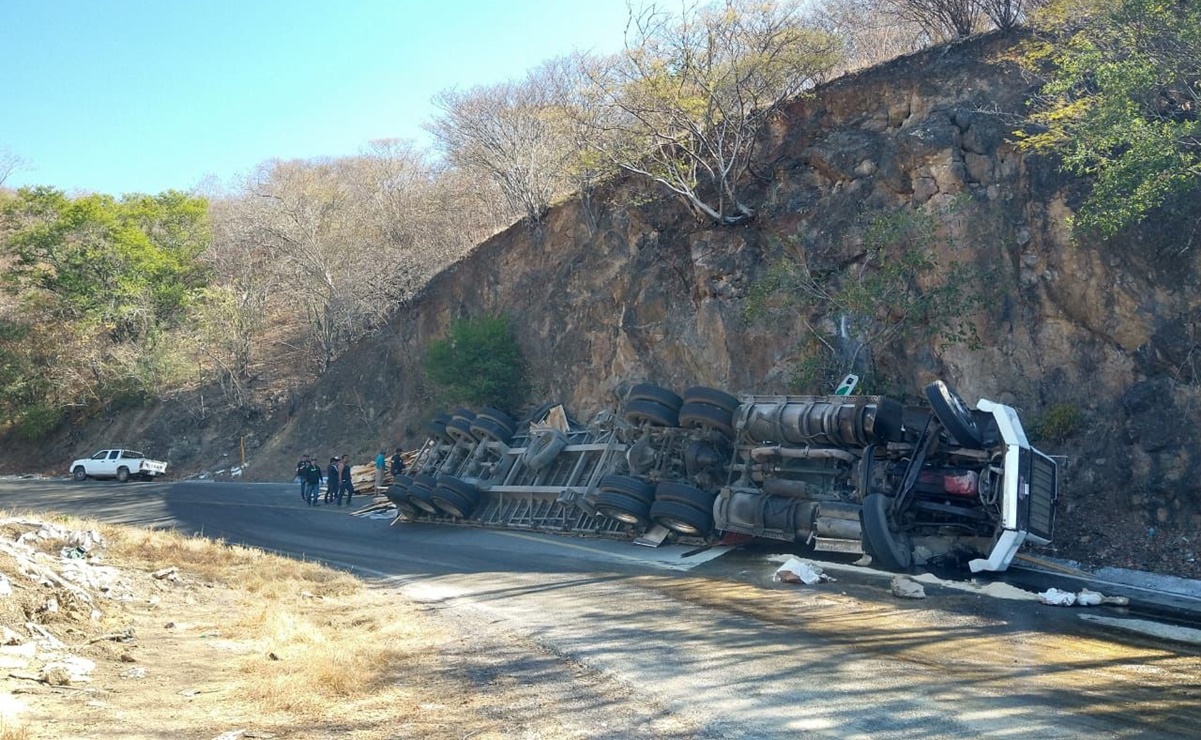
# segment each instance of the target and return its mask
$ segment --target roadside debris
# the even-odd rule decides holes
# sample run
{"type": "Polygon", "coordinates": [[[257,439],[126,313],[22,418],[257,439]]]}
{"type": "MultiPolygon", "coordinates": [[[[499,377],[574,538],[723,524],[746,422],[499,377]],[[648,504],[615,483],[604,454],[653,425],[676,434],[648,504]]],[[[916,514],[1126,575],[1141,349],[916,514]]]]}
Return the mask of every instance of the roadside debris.
{"type": "Polygon", "coordinates": [[[1129,604],[1129,599],[1125,597],[1109,597],[1097,592],[1087,589],[1083,589],[1077,593],[1052,588],[1037,595],[1042,604],[1058,606],[1089,606],[1106,605],[1125,606],[1129,604]]]}
{"type": "Polygon", "coordinates": [[[899,575],[892,578],[890,584],[891,591],[894,596],[899,598],[920,599],[925,599],[927,595],[922,585],[911,578],[899,575]]]}
{"type": "Polygon", "coordinates": [[[772,579],[778,582],[793,583],[801,583],[805,585],[812,585],[822,582],[836,582],[834,578],[824,573],[822,568],[810,562],[791,557],[775,573],[772,579]]]}

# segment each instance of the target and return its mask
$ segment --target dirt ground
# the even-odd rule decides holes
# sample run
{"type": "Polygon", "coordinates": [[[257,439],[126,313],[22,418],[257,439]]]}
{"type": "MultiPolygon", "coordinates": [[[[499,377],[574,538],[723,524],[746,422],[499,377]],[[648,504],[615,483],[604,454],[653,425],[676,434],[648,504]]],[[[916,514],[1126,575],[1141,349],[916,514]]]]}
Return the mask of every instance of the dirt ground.
{"type": "Polygon", "coordinates": [[[0,518],[0,634],[0,740],[31,738],[447,738],[696,737],[697,729],[686,719],[632,696],[631,688],[554,654],[544,647],[434,604],[413,603],[394,589],[371,586],[342,573],[240,547],[175,535],[65,520],[46,522],[27,517],[0,518]]]}

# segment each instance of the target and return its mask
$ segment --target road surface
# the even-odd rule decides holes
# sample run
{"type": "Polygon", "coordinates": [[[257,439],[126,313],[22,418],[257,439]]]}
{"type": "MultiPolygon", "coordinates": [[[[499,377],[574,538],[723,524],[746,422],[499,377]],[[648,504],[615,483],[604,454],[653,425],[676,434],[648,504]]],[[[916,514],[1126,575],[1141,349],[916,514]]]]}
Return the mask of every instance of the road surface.
{"type": "Polygon", "coordinates": [[[347,517],[347,508],[303,506],[296,485],[284,484],[56,482],[0,480],[0,500],[8,510],[62,511],[109,522],[175,528],[322,561],[397,584],[411,598],[479,620],[480,628],[511,630],[566,658],[631,686],[630,696],[693,720],[704,738],[1196,737],[1201,726],[1201,659],[1194,648],[1099,631],[1070,611],[938,590],[926,601],[898,602],[879,581],[847,579],[810,588],[771,584],[772,565],[759,556],[716,550],[690,554],[683,548],[650,550],[619,542],[420,524],[389,527],[386,521],[347,517]]]}

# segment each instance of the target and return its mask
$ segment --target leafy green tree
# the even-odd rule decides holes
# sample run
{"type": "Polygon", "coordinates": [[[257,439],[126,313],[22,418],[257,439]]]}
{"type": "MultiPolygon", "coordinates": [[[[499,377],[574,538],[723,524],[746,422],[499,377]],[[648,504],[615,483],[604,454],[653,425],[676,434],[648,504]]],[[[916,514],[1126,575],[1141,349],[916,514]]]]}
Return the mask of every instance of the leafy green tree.
{"type": "Polygon", "coordinates": [[[528,390],[525,374],[525,365],[508,317],[487,317],[457,319],[452,323],[447,337],[431,343],[425,359],[425,368],[430,378],[442,388],[448,401],[482,405],[491,405],[512,409],[524,398],[528,390]]]}
{"type": "Polygon", "coordinates": [[[0,281],[7,294],[0,302],[0,428],[9,427],[25,437],[36,438],[53,428],[70,408],[97,408],[119,402],[137,402],[178,383],[181,372],[190,372],[174,332],[185,332],[192,306],[210,273],[198,259],[208,242],[207,202],[179,192],[114,198],[100,194],[71,198],[52,187],[23,188],[0,203],[0,261],[8,267],[0,281]]]}
{"type": "Polygon", "coordinates": [[[1201,185],[1201,3],[1178,0],[1055,0],[1037,17],[1041,35],[1027,46],[1023,55],[1029,68],[1047,77],[1030,118],[1033,131],[1021,132],[1022,144],[1027,150],[1058,154],[1069,172],[1093,177],[1093,191],[1076,216],[1076,228],[1106,237],[1143,220],[1155,209],[1194,196],[1201,185]]]}

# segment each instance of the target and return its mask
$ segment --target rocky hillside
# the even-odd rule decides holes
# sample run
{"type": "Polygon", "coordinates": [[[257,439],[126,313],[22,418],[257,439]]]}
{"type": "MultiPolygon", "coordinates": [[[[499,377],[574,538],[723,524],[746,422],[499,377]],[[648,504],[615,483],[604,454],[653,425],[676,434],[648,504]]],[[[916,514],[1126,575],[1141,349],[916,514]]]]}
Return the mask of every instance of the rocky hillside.
{"type": "MultiPolygon", "coordinates": [[[[1002,58],[1014,39],[993,35],[930,50],[837,80],[791,106],[761,142],[751,201],[760,204],[759,216],[747,226],[718,228],[696,221],[683,207],[643,182],[628,179],[554,208],[538,233],[520,225],[498,235],[440,275],[412,303],[399,307],[386,331],[354,348],[290,410],[260,421],[252,444],[253,474],[259,477],[287,477],[298,452],[346,449],[366,454],[382,446],[416,442],[432,404],[419,367],[425,349],[456,317],[504,313],[515,318],[537,397],[563,400],[580,419],[614,403],[629,383],[648,380],[679,389],[699,382],[738,392],[789,392],[792,368],[816,318],[797,312],[781,321],[751,322],[744,316],[748,291],[773,261],[802,249],[811,263],[836,276],[862,253],[864,219],[901,210],[928,214],[937,221],[942,282],[956,265],[976,276],[971,314],[980,342],[912,341],[876,357],[875,376],[889,391],[916,394],[929,379],[944,377],[970,402],[982,396],[1013,404],[1043,436],[1041,447],[1066,457],[1058,552],[1088,561],[1198,576],[1193,538],[1200,524],[1197,422],[1201,400],[1194,369],[1201,304],[1195,290],[1198,213],[1164,217],[1108,243],[1073,243],[1068,224],[1084,186],[1061,175],[1053,162],[1017,153],[1008,139],[1031,93],[1030,81],[1002,58]]],[[[227,427],[202,447],[236,453],[236,439],[227,427]]],[[[160,422],[161,435],[181,434],[160,422]]]]}

